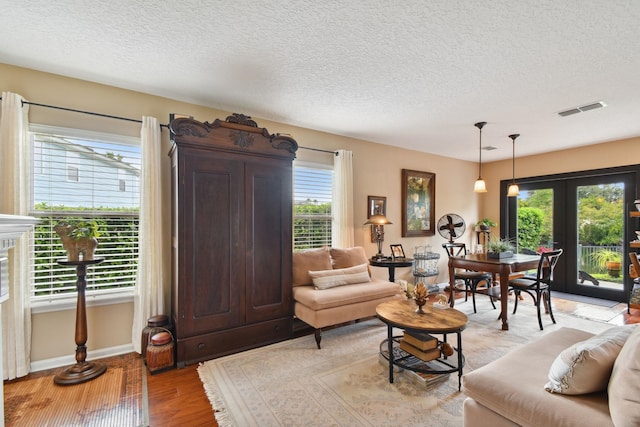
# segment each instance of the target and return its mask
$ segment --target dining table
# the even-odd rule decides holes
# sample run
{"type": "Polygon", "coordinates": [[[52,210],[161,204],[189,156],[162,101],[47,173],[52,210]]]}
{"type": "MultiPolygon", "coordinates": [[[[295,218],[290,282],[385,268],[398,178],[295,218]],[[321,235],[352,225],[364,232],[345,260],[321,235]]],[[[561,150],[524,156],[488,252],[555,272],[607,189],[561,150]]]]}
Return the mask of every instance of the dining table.
{"type": "Polygon", "coordinates": [[[464,269],[492,273],[493,277],[498,276],[500,293],[498,294],[489,289],[488,293],[492,296],[500,299],[501,305],[501,312],[499,317],[502,321],[502,330],[509,330],[507,304],[508,306],[508,291],[509,277],[514,273],[537,269],[540,259],[540,255],[516,254],[510,257],[498,258],[489,257],[486,252],[479,254],[469,254],[462,256],[450,256],[448,265],[449,269],[449,277],[451,297],[450,298],[450,306],[453,307],[455,303],[455,269],[464,269]]]}

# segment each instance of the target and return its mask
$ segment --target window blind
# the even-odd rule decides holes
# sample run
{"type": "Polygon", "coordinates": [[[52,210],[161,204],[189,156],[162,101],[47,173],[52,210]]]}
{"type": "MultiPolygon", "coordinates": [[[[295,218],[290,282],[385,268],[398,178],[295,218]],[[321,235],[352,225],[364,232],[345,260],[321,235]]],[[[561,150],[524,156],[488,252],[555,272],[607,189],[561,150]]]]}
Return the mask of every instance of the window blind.
{"type": "Polygon", "coordinates": [[[35,300],[68,298],[70,294],[76,291],[76,273],[74,267],[63,267],[56,261],[65,258],[66,254],[54,227],[60,221],[95,221],[99,227],[98,247],[95,256],[106,259],[102,263],[88,267],[87,282],[87,295],[101,295],[119,293],[130,290],[135,284],[138,255],[138,237],[140,189],[139,185],[141,156],[139,139],[124,136],[39,126],[32,126],[30,134],[33,149],[32,198],[31,215],[42,220],[35,228],[33,244],[31,297],[35,300]]]}
{"type": "Polygon", "coordinates": [[[294,165],[294,240],[293,245],[295,250],[300,250],[327,246],[331,246],[331,234],[332,218],[331,211],[332,195],[333,171],[330,167],[323,165],[294,165]]]}

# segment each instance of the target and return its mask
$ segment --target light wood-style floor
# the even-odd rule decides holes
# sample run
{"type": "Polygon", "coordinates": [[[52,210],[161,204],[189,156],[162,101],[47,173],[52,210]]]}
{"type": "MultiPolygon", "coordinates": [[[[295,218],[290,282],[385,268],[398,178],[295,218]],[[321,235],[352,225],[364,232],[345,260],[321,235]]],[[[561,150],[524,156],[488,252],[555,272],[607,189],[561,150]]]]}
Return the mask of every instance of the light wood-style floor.
{"type": "MultiPolygon", "coordinates": [[[[197,365],[192,365],[182,369],[175,369],[150,375],[148,371],[146,376],[148,391],[149,425],[154,427],[185,426],[217,426],[212,408],[206,396],[197,372],[197,365]]],[[[573,313],[580,309],[582,313],[590,308],[588,304],[554,298],[552,303],[555,312],[573,313]]],[[[625,309],[624,313],[613,318],[608,322],[617,325],[623,324],[640,323],[640,310],[633,308],[630,315],[626,313],[626,304],[616,306],[610,309],[618,313],[623,305],[625,309]]],[[[60,425],[51,420],[51,426],[60,425]]],[[[522,303],[531,303],[531,301],[526,301],[522,303]]]]}

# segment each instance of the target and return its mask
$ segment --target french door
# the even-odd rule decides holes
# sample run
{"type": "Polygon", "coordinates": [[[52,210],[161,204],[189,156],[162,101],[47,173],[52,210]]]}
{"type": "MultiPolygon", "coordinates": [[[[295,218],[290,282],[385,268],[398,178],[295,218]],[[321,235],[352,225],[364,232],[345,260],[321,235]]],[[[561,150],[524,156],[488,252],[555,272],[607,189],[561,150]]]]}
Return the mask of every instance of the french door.
{"type": "Polygon", "coordinates": [[[627,229],[627,212],[636,197],[640,167],[629,167],[520,179],[520,193],[518,197],[506,198],[507,180],[502,183],[501,230],[501,235],[507,236],[517,243],[519,252],[562,248],[564,252],[555,268],[552,288],[558,291],[618,301],[626,301],[628,284],[625,284],[628,247],[628,241],[633,239],[633,231],[627,229]]]}

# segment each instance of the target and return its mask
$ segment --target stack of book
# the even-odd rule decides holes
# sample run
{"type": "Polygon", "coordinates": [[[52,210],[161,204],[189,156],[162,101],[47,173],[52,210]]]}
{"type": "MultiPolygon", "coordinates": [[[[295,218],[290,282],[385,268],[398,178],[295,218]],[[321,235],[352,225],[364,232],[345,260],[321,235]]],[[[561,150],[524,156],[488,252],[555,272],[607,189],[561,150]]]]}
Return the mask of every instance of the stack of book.
{"type": "Polygon", "coordinates": [[[441,356],[441,351],[438,345],[438,340],[434,337],[426,333],[422,333],[411,331],[405,331],[403,338],[400,342],[400,348],[404,351],[412,355],[425,362],[428,362],[437,359],[441,356]]]}

